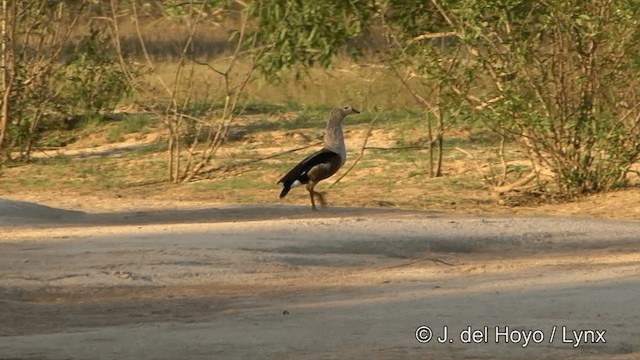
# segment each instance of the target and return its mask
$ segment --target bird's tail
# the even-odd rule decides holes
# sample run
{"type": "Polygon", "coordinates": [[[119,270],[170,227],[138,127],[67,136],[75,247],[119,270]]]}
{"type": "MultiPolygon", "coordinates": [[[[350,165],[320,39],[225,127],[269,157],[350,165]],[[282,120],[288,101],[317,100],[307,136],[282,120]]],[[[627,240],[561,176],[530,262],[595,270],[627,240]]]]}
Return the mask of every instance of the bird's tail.
{"type": "Polygon", "coordinates": [[[284,198],[288,193],[291,189],[291,185],[287,183],[283,183],[284,186],[279,196],[280,198],[284,198]]]}
{"type": "Polygon", "coordinates": [[[288,175],[281,179],[278,183],[283,183],[283,188],[280,194],[280,198],[284,198],[288,193],[291,189],[302,185],[302,184],[307,182],[302,182],[298,179],[292,178],[288,175]]]}

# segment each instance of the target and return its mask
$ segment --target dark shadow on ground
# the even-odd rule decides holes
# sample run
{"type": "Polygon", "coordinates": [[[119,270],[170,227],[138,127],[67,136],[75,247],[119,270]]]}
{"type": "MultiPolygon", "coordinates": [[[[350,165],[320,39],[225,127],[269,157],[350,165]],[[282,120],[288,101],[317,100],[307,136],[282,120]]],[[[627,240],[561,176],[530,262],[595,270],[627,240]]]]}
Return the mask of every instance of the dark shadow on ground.
{"type": "Polygon", "coordinates": [[[282,205],[244,205],[215,207],[195,209],[169,209],[99,213],[89,213],[81,211],[55,208],[30,202],[4,199],[0,199],[0,226],[21,227],[65,227],[141,225],[166,224],[213,223],[245,221],[261,221],[266,220],[353,217],[390,216],[413,216],[436,217],[444,214],[437,212],[421,212],[395,209],[371,208],[329,207],[314,211],[308,206],[282,205]]]}

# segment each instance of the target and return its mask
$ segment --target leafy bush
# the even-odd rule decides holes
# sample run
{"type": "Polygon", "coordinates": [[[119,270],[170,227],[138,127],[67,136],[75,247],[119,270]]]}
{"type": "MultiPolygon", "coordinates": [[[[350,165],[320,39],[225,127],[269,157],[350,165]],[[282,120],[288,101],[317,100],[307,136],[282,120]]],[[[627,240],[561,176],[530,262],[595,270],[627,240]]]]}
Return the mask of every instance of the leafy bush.
{"type": "Polygon", "coordinates": [[[7,34],[2,59],[6,65],[2,87],[2,112],[0,116],[0,147],[3,157],[8,158],[14,150],[18,150],[20,159],[27,159],[38,138],[42,128],[64,127],[66,119],[73,120],[113,109],[121,98],[129,93],[129,82],[109,42],[106,28],[93,28],[79,43],[70,59],[66,60],[64,55],[73,41],[71,36],[77,36],[79,19],[91,17],[91,8],[68,2],[57,2],[46,0],[35,0],[27,2],[16,2],[4,12],[7,34]]]}
{"type": "Polygon", "coordinates": [[[543,3],[527,1],[491,2],[475,1],[466,8],[447,12],[457,19],[456,31],[460,36],[461,45],[474,55],[467,65],[479,74],[486,74],[475,79],[475,95],[485,102],[492,101],[491,106],[483,106],[478,110],[490,127],[515,138],[526,150],[537,171],[549,169],[562,193],[571,195],[608,190],[617,186],[626,184],[631,168],[640,158],[640,122],[639,95],[635,90],[639,84],[640,67],[638,62],[640,29],[637,25],[640,8],[639,3],[592,0],[580,2],[553,2],[543,3]]]}
{"type": "MultiPolygon", "coordinates": [[[[551,174],[561,192],[567,195],[604,191],[626,183],[633,166],[640,158],[640,112],[638,87],[640,83],[640,29],[637,20],[640,15],[640,4],[636,1],[587,0],[583,1],[483,0],[392,0],[384,2],[359,0],[318,2],[310,0],[296,1],[270,0],[252,2],[254,16],[258,23],[258,45],[265,49],[259,60],[260,69],[268,76],[296,64],[308,67],[314,64],[329,66],[334,55],[351,40],[372,30],[385,38],[378,50],[385,65],[396,70],[416,99],[433,113],[455,118],[463,114],[471,118],[481,118],[484,124],[505,139],[514,139],[528,152],[534,175],[551,174]],[[406,69],[410,75],[401,75],[397,69],[406,69]]],[[[441,134],[445,127],[440,122],[437,129],[441,134]]]]}
{"type": "Polygon", "coordinates": [[[74,115],[83,114],[89,115],[93,113],[112,110],[122,98],[130,93],[129,82],[117,58],[111,49],[109,39],[105,32],[94,28],[79,44],[73,56],[66,64],[62,78],[63,86],[62,95],[67,105],[66,112],[74,115]]]}

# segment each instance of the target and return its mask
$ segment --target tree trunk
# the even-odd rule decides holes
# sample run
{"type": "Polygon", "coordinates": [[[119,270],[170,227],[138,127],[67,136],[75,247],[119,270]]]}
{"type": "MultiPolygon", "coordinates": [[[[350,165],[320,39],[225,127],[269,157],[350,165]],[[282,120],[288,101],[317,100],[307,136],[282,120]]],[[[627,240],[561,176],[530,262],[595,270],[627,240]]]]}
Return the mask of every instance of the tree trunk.
{"type": "Polygon", "coordinates": [[[1,56],[2,76],[2,106],[0,116],[0,152],[3,152],[6,146],[9,123],[9,100],[12,87],[12,77],[9,71],[9,64],[10,62],[8,58],[9,42],[7,29],[8,23],[8,17],[9,13],[7,7],[8,0],[3,0],[2,5],[2,39],[1,48],[2,52],[1,56]]]}

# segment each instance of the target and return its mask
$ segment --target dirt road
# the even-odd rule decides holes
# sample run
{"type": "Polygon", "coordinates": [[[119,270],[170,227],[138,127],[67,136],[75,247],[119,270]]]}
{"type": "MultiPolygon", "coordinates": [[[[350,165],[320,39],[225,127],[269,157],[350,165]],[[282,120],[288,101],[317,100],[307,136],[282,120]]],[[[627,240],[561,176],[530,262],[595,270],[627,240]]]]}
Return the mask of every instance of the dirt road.
{"type": "Polygon", "coordinates": [[[0,199],[0,359],[171,359],[304,358],[539,359],[638,359],[640,353],[640,223],[571,218],[480,217],[370,209],[330,208],[314,214],[305,206],[254,206],[85,213],[0,199]]]}

